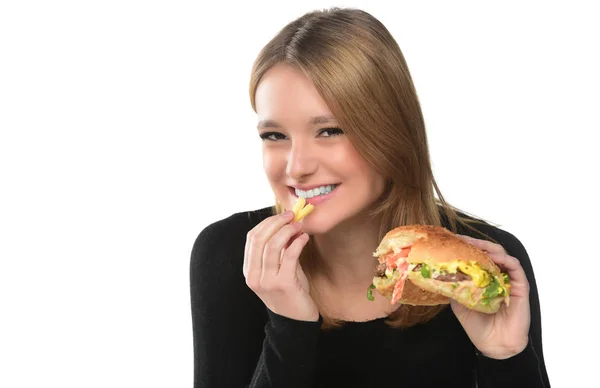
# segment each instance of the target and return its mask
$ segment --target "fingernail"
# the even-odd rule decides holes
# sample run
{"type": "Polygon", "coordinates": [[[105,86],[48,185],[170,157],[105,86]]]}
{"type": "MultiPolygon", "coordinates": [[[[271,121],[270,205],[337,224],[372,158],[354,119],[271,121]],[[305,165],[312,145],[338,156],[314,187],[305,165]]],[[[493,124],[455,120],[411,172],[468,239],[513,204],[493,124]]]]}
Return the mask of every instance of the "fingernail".
{"type": "Polygon", "coordinates": [[[285,211],[282,215],[286,218],[289,218],[293,216],[293,212],[290,210],[285,211]]]}

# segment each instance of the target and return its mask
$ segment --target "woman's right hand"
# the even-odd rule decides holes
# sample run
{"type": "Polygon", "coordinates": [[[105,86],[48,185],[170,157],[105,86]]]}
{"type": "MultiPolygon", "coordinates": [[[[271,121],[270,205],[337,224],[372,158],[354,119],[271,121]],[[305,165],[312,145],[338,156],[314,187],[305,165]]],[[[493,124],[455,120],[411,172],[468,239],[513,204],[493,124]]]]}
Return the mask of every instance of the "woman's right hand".
{"type": "Polygon", "coordinates": [[[247,284],[260,298],[272,312],[292,319],[306,321],[318,321],[319,317],[318,309],[309,292],[309,282],[299,263],[299,257],[302,250],[308,241],[308,236],[305,232],[299,235],[302,225],[298,222],[289,223],[293,220],[293,212],[287,211],[281,214],[269,217],[260,223],[248,233],[245,248],[243,271],[247,284]]]}

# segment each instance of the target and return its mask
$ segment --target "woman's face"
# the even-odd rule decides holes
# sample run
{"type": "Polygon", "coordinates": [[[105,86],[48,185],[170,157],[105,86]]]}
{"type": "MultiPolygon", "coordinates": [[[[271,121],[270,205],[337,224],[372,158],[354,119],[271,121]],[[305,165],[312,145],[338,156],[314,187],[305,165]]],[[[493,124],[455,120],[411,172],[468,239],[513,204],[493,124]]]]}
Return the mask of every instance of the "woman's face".
{"type": "Polygon", "coordinates": [[[325,233],[343,222],[348,221],[363,213],[377,200],[384,190],[384,179],[371,168],[352,145],[310,80],[300,72],[286,65],[276,65],[265,74],[256,91],[256,107],[259,121],[258,130],[263,142],[263,164],[270,186],[283,207],[291,210],[299,195],[315,206],[314,211],[303,220],[304,231],[310,234],[325,233]]]}

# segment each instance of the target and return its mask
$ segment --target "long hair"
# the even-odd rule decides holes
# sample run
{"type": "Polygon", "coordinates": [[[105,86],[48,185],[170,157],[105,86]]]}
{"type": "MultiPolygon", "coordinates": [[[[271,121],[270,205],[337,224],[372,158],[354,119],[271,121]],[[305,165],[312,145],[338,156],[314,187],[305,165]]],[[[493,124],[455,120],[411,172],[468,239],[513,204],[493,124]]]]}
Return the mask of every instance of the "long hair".
{"type": "MultiPolygon", "coordinates": [[[[356,8],[336,8],[312,11],[289,23],[261,50],[252,67],[249,92],[252,108],[256,111],[255,96],[258,85],[267,71],[277,64],[286,64],[305,74],[312,82],[353,145],[368,164],[387,180],[386,190],[372,213],[382,220],[379,232],[380,238],[393,227],[410,224],[442,225],[442,215],[446,219],[451,230],[456,231],[457,222],[468,227],[468,220],[459,216],[457,210],[444,200],[433,175],[423,114],[407,64],[398,44],[384,25],[369,13],[356,8]]],[[[402,306],[388,317],[388,323],[395,327],[407,327],[430,320],[446,306],[402,306]]],[[[319,266],[310,242],[299,258],[309,280],[319,266]]],[[[338,326],[341,322],[336,322],[321,311],[324,323],[324,327],[338,326]]],[[[320,311],[323,307],[316,291],[313,295],[320,311]]],[[[276,205],[276,212],[282,212],[281,206],[276,205]]]]}

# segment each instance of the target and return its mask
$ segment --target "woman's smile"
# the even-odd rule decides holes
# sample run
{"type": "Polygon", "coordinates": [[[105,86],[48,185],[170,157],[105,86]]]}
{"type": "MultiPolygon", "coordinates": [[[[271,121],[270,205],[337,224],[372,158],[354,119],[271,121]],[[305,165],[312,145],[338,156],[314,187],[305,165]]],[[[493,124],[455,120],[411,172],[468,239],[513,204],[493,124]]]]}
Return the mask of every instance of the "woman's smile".
{"type": "Polygon", "coordinates": [[[326,185],[300,186],[293,186],[289,187],[291,194],[295,197],[294,200],[299,197],[305,198],[307,203],[312,204],[316,206],[330,199],[334,195],[336,190],[341,184],[328,184],[326,185]]]}

